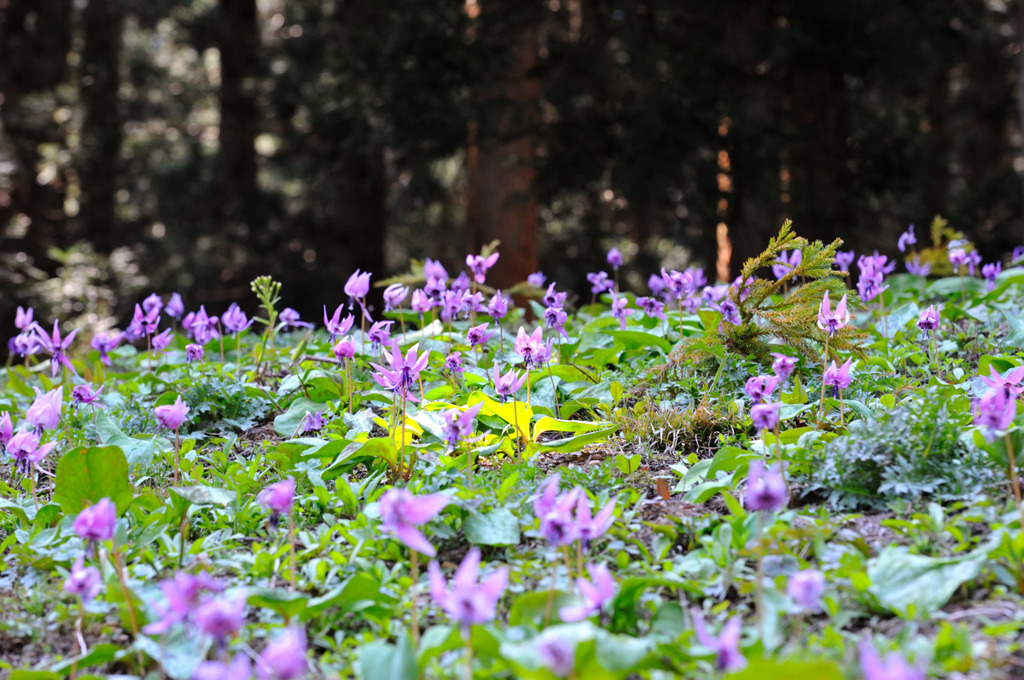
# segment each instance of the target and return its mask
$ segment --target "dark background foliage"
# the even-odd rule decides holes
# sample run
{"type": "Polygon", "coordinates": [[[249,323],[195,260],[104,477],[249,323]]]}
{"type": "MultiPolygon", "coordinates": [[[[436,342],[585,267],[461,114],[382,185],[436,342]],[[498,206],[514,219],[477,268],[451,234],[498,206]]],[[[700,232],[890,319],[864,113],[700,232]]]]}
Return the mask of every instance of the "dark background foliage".
{"type": "Polygon", "coordinates": [[[627,252],[626,285],[639,289],[655,264],[698,262],[714,273],[727,235],[732,245],[730,277],[791,216],[800,235],[828,240],[839,235],[858,251],[893,249],[898,232],[917,222],[919,235],[937,213],[975,240],[988,260],[1024,242],[1019,86],[1020,7],[1010,0],[839,0],[835,2],[694,0],[0,0],[0,328],[9,329],[15,304],[35,304],[45,315],[70,314],[92,324],[113,323],[147,292],[181,290],[189,307],[204,302],[218,311],[235,299],[254,307],[248,284],[259,273],[283,281],[286,302],[308,316],[342,299],[342,283],[357,266],[381,276],[407,269],[409,257],[435,256],[452,268],[496,237],[504,244],[492,282],[507,287],[540,267],[566,287],[584,291],[584,273],[602,265],[605,250],[617,244],[627,252]]]}

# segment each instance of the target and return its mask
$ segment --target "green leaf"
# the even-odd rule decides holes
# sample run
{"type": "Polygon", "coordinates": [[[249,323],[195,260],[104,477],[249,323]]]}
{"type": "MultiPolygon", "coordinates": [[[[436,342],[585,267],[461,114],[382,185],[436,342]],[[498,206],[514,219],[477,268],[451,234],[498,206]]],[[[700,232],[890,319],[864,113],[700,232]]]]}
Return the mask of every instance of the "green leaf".
{"type": "Polygon", "coordinates": [[[133,497],[133,488],[129,480],[127,460],[123,451],[115,446],[80,448],[69,451],[62,456],[57,464],[54,499],[66,514],[73,515],[81,511],[85,506],[93,504],[104,498],[108,498],[115,503],[119,514],[126,510],[133,497]]]}
{"type": "Polygon", "coordinates": [[[200,485],[186,487],[172,487],[170,491],[176,506],[179,507],[179,512],[183,512],[190,504],[199,506],[214,505],[226,508],[235,502],[237,495],[235,491],[200,485]]]}
{"type": "Polygon", "coordinates": [[[604,334],[612,337],[623,345],[627,349],[645,349],[656,348],[667,354],[668,354],[672,347],[671,342],[662,337],[648,333],[632,330],[607,330],[604,334]]]}
{"type": "Polygon", "coordinates": [[[391,644],[381,641],[372,642],[362,647],[359,654],[360,670],[359,676],[360,680],[417,680],[419,674],[414,651],[408,635],[402,634],[396,644],[391,644]]]}
{"type": "Polygon", "coordinates": [[[471,544],[480,545],[502,545],[506,546],[517,545],[520,540],[520,529],[519,520],[507,508],[498,508],[483,514],[474,514],[467,518],[463,527],[466,538],[471,544]]]}
{"type": "Polygon", "coordinates": [[[729,676],[730,680],[840,680],[844,677],[842,672],[835,662],[821,661],[782,661],[755,659],[743,670],[729,676]]]}
{"type": "Polygon", "coordinates": [[[289,618],[301,614],[305,609],[309,600],[308,595],[281,588],[250,588],[247,592],[247,601],[250,606],[269,608],[275,611],[285,618],[289,618]]]}
{"type": "Polygon", "coordinates": [[[171,449],[170,441],[162,437],[155,437],[147,439],[142,439],[130,437],[122,432],[106,412],[101,411],[96,415],[97,433],[103,445],[119,447],[124,453],[130,466],[140,468],[148,467],[157,453],[171,449]]]}
{"type": "Polygon", "coordinates": [[[869,590],[884,607],[897,614],[904,615],[912,608],[914,612],[929,613],[942,608],[960,585],[978,578],[988,554],[980,549],[972,553],[955,558],[934,558],[909,553],[905,547],[891,546],[886,548],[868,565],[867,574],[871,582],[869,590]]]}
{"type": "Polygon", "coordinates": [[[331,410],[330,404],[309,399],[303,397],[294,400],[285,412],[277,416],[274,420],[274,429],[280,436],[290,438],[298,434],[297,430],[302,420],[307,412],[314,414],[318,411],[322,412],[331,410]]]}
{"type": "Polygon", "coordinates": [[[362,462],[375,458],[379,458],[387,462],[391,466],[396,465],[398,452],[394,440],[389,437],[371,438],[364,442],[354,442],[345,447],[335,460],[322,474],[322,478],[327,481],[334,479],[362,462]]]}

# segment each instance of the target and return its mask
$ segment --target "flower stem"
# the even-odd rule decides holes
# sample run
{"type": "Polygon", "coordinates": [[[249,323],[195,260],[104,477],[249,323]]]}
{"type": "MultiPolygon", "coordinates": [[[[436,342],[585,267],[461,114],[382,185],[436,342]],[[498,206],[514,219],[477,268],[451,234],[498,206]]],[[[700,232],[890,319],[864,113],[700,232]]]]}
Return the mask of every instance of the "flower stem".
{"type": "Polygon", "coordinates": [[[420,633],[418,617],[418,582],[419,578],[418,559],[418,554],[416,550],[411,550],[411,563],[410,567],[411,577],[412,617],[411,625],[413,646],[414,650],[418,648],[420,633]]]}
{"type": "Polygon", "coordinates": [[[763,558],[763,515],[759,511],[757,520],[756,541],[757,558],[756,571],[755,596],[755,605],[759,639],[764,647],[765,638],[764,615],[764,588],[763,581],[764,577],[763,558]]]}
{"type": "MultiPolygon", "coordinates": [[[[132,600],[131,593],[128,587],[125,574],[120,561],[119,555],[116,549],[112,549],[110,554],[112,559],[121,585],[127,608],[129,621],[133,635],[133,639],[137,639],[139,635],[139,629],[134,604],[132,600]]],[[[141,650],[136,650],[137,657],[137,661],[140,671],[143,667],[143,659],[141,650]]]]}
{"type": "Polygon", "coordinates": [[[296,589],[297,576],[296,569],[295,536],[295,532],[294,509],[288,513],[289,523],[289,565],[290,581],[292,590],[296,589]]]}
{"type": "Polygon", "coordinates": [[[560,420],[560,410],[557,393],[557,389],[553,379],[553,374],[551,368],[550,361],[547,366],[549,376],[552,386],[556,418],[560,420]]]}
{"type": "Polygon", "coordinates": [[[1005,435],[1005,440],[1008,458],[1009,468],[1009,473],[1016,502],[1021,518],[1021,530],[1024,531],[1024,506],[1021,501],[1021,493],[1017,474],[1012,441],[1011,436],[1008,430],[1005,435]]]}
{"type": "Polygon", "coordinates": [[[518,424],[518,403],[515,394],[513,394],[513,412],[515,433],[515,447],[518,460],[522,463],[522,455],[520,449],[520,432],[518,424]]]}
{"type": "Polygon", "coordinates": [[[817,416],[818,425],[820,426],[824,404],[825,392],[825,384],[824,375],[828,368],[828,355],[830,335],[826,333],[825,348],[823,358],[823,372],[821,394],[817,416]]]}
{"type": "Polygon", "coordinates": [[[465,648],[466,652],[465,657],[464,676],[464,680],[473,680],[473,658],[472,635],[472,631],[471,627],[468,627],[465,633],[465,648]]]}

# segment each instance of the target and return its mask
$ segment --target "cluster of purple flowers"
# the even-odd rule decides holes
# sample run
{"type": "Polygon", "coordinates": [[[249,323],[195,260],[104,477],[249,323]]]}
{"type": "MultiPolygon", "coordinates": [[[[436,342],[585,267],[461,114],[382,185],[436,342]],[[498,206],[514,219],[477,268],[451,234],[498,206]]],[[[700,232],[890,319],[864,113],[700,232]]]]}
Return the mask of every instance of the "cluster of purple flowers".
{"type": "Polygon", "coordinates": [[[876,253],[874,255],[862,256],[858,259],[858,266],[860,273],[857,285],[858,292],[862,300],[867,301],[872,300],[886,290],[889,286],[884,284],[885,275],[893,272],[895,268],[895,262],[889,262],[887,256],[876,253]]]}
{"type": "Polygon", "coordinates": [[[974,422],[981,429],[986,441],[992,442],[1010,428],[1016,416],[1016,400],[1024,391],[1021,382],[1024,378],[1024,366],[1013,369],[1002,376],[993,366],[989,377],[981,377],[982,382],[989,388],[974,404],[974,422]]]}
{"type": "Polygon", "coordinates": [[[588,547],[590,542],[603,535],[611,526],[614,521],[615,499],[610,500],[596,515],[592,515],[589,500],[585,491],[578,486],[567,492],[560,493],[561,476],[555,473],[543,486],[534,497],[533,504],[535,513],[540,521],[540,534],[553,546],[568,545],[578,540],[584,552],[588,547]]]}

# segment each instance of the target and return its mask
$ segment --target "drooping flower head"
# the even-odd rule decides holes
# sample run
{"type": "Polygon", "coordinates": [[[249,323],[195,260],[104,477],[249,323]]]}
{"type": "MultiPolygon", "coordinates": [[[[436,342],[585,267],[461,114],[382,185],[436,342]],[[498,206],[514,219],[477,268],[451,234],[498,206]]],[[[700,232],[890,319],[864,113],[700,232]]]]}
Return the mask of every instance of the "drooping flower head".
{"type": "Polygon", "coordinates": [[[544,324],[547,328],[551,329],[567,338],[568,335],[564,327],[568,320],[568,316],[561,307],[552,306],[546,308],[544,314],[544,324]]]}
{"type": "Polygon", "coordinates": [[[463,411],[456,408],[448,409],[444,413],[445,424],[443,428],[444,439],[449,449],[457,448],[460,442],[470,440],[474,420],[483,406],[483,401],[463,411]]]}
{"type": "Polygon", "coordinates": [[[291,513],[293,509],[295,492],[295,477],[289,476],[288,478],[270,485],[261,491],[257,497],[257,502],[271,511],[270,525],[275,528],[280,515],[286,515],[291,513]]]}
{"type": "Polygon", "coordinates": [[[497,603],[503,594],[507,583],[508,575],[508,568],[503,566],[493,572],[488,576],[478,581],[480,561],[480,550],[475,545],[465,557],[455,574],[449,588],[436,561],[432,561],[429,566],[431,596],[435,603],[453,620],[460,624],[464,636],[468,636],[472,625],[488,622],[494,618],[497,603]]]}
{"type": "Polygon", "coordinates": [[[197,361],[201,361],[203,356],[203,346],[196,343],[190,343],[186,345],[185,351],[186,363],[193,363],[197,361]]]}
{"type": "Polygon", "coordinates": [[[252,676],[252,667],[248,657],[244,653],[238,652],[230,663],[222,661],[204,661],[199,664],[191,680],[250,680],[252,676]]]}
{"type": "MultiPolygon", "coordinates": [[[[286,307],[278,316],[282,329],[313,328],[313,324],[305,321],[301,320],[299,312],[290,307],[286,307]]],[[[202,340],[200,342],[206,342],[202,340]]]]}
{"type": "Polygon", "coordinates": [[[236,303],[231,303],[228,309],[221,316],[221,322],[225,329],[233,333],[238,333],[249,328],[253,324],[254,320],[247,317],[247,316],[236,303]]]}
{"type": "Polygon", "coordinates": [[[628,307],[628,298],[621,296],[616,296],[613,290],[612,312],[613,317],[619,321],[620,325],[620,329],[625,329],[627,317],[633,314],[633,310],[628,307]]]}
{"type": "Polygon", "coordinates": [[[404,489],[393,487],[380,498],[379,506],[383,532],[391,535],[412,550],[431,557],[437,553],[432,545],[417,527],[430,521],[452,501],[444,494],[433,494],[417,496],[404,489]]]}
{"type": "Polygon", "coordinates": [[[546,291],[543,301],[544,305],[550,307],[563,307],[567,297],[567,293],[561,292],[555,290],[556,282],[551,282],[546,291]]]}
{"type": "Polygon", "coordinates": [[[385,305],[385,312],[391,311],[395,309],[399,309],[409,294],[410,289],[400,283],[394,283],[387,286],[383,293],[383,297],[385,305]]]}
{"type": "Polygon", "coordinates": [[[351,328],[354,322],[354,318],[352,314],[347,315],[343,321],[341,315],[344,310],[344,305],[338,305],[335,310],[332,316],[328,316],[326,306],[323,307],[323,315],[324,325],[329,334],[329,342],[333,343],[337,336],[347,333],[351,328]]]}
{"type": "Polygon", "coordinates": [[[779,382],[779,378],[774,375],[762,375],[760,376],[752,377],[747,380],[744,387],[746,394],[756,403],[763,401],[771,397],[779,382]]]}
{"type": "Polygon", "coordinates": [[[35,325],[34,318],[34,310],[30,307],[26,309],[23,308],[19,305],[16,310],[15,327],[23,331],[28,330],[35,325]]]}
{"type": "Polygon", "coordinates": [[[169,430],[177,431],[183,424],[186,416],[190,409],[188,405],[182,400],[181,395],[177,395],[175,402],[169,405],[163,405],[155,407],[155,415],[161,426],[169,430]]]}
{"type": "Polygon", "coordinates": [[[842,365],[837,367],[836,363],[834,359],[824,373],[824,385],[833,387],[833,398],[837,395],[839,390],[847,388],[851,383],[851,373],[852,357],[846,360],[842,365]]]}
{"type": "Polygon", "coordinates": [[[91,347],[100,353],[100,359],[103,364],[107,366],[111,364],[109,353],[118,346],[124,337],[124,332],[113,332],[103,333],[94,337],[91,342],[91,347]]]}
{"type": "Polygon", "coordinates": [[[915,245],[917,241],[914,231],[914,226],[912,223],[908,229],[900,235],[897,245],[900,252],[905,252],[908,246],[915,245]]]}
{"type": "Polygon", "coordinates": [[[449,276],[446,270],[439,261],[426,258],[424,262],[423,269],[424,279],[429,281],[431,279],[438,279],[444,282],[448,280],[449,276]]]}
{"type": "Polygon", "coordinates": [[[615,581],[606,566],[589,564],[587,568],[592,580],[588,580],[581,577],[575,580],[582,600],[581,605],[564,607],[559,610],[559,617],[566,622],[572,622],[584,620],[600,610],[602,606],[614,596],[616,587],[615,581]]]}
{"type": "Polygon", "coordinates": [[[349,278],[344,287],[345,294],[349,296],[349,309],[352,309],[352,305],[353,301],[358,301],[363,307],[365,298],[369,294],[371,274],[357,269],[349,278]]]}
{"type": "Polygon", "coordinates": [[[376,382],[386,389],[390,389],[399,395],[414,402],[419,400],[410,391],[416,384],[422,371],[426,367],[429,357],[429,352],[425,352],[417,357],[418,343],[413,345],[403,357],[397,342],[385,356],[391,368],[386,368],[380,365],[371,363],[375,370],[373,377],[376,382]]]}
{"type": "Polygon", "coordinates": [[[487,309],[489,314],[495,322],[503,318],[507,315],[509,307],[509,300],[503,296],[499,289],[488,303],[487,309]]]}
{"type": "Polygon", "coordinates": [[[64,592],[79,596],[84,602],[88,602],[96,597],[101,589],[101,576],[98,569],[94,566],[84,567],[84,555],[79,554],[71,569],[69,574],[63,585],[64,592]]]}
{"type": "Polygon", "coordinates": [[[755,404],[751,409],[751,419],[755,427],[759,430],[774,430],[779,423],[780,415],[781,403],[777,402],[755,404]]]}
{"type": "Polygon", "coordinates": [[[600,537],[610,528],[614,521],[614,513],[616,501],[613,497],[597,514],[592,517],[588,496],[582,488],[576,492],[576,532],[584,550],[588,548],[589,542],[600,537]]]}
{"type": "Polygon", "coordinates": [[[307,659],[307,644],[305,632],[302,628],[290,626],[269,642],[260,655],[256,663],[256,673],[258,680],[294,680],[305,677],[309,671],[307,659]]]}
{"type": "Polygon", "coordinates": [[[919,328],[927,332],[934,331],[938,326],[940,318],[941,306],[937,308],[931,304],[928,308],[921,312],[918,323],[919,328]]]}
{"type": "Polygon", "coordinates": [[[907,259],[905,263],[908,273],[918,276],[927,276],[931,270],[931,262],[926,262],[922,263],[920,257],[915,253],[911,258],[907,259]]]}
{"type": "Polygon", "coordinates": [[[997,276],[998,277],[1002,270],[1001,262],[997,262],[993,263],[989,263],[982,266],[982,275],[987,284],[987,290],[990,292],[994,290],[997,276]]]}
{"type": "Polygon", "coordinates": [[[461,353],[458,351],[454,351],[445,357],[444,368],[451,374],[460,374],[464,372],[464,367],[461,360],[461,353]]]}
{"type": "Polygon", "coordinates": [[[181,297],[179,293],[175,292],[171,294],[171,295],[169,300],[163,310],[167,315],[175,319],[180,318],[184,312],[184,305],[181,297]]]}
{"type": "Polygon", "coordinates": [[[536,638],[536,652],[542,664],[555,675],[559,677],[567,677],[575,667],[575,655],[576,651],[574,643],[566,639],[555,630],[548,629],[536,638]]]}
{"type": "Polygon", "coordinates": [[[73,522],[73,529],[78,537],[90,543],[109,540],[113,537],[117,516],[115,504],[108,498],[104,498],[80,511],[73,522]]]}
{"type": "Polygon", "coordinates": [[[849,324],[851,318],[847,308],[847,295],[843,295],[834,312],[832,310],[828,291],[826,290],[819,308],[817,324],[820,329],[828,333],[829,336],[834,336],[835,333],[849,324]]]}
{"type": "Polygon", "coordinates": [[[63,389],[59,387],[42,394],[39,389],[35,388],[37,397],[27,411],[25,417],[26,421],[34,427],[36,433],[40,434],[44,431],[57,428],[60,422],[63,399],[63,389]]]}
{"type": "Polygon", "coordinates": [[[543,288],[546,282],[546,277],[544,273],[540,271],[529,274],[526,280],[529,284],[538,288],[543,288]]]}
{"type": "Polygon", "coordinates": [[[495,364],[492,375],[495,391],[499,398],[501,403],[505,403],[508,398],[514,396],[525,383],[527,377],[525,373],[521,374],[512,367],[506,374],[501,375],[499,366],[495,364]]]}
{"type": "Polygon", "coordinates": [[[865,680],[926,680],[926,668],[910,666],[902,657],[894,653],[887,655],[885,659],[881,659],[868,639],[862,639],[858,645],[861,671],[863,672],[865,680]]]}
{"type": "Polygon", "coordinates": [[[537,327],[531,334],[527,334],[524,327],[520,327],[514,342],[514,349],[517,354],[523,358],[526,368],[529,369],[538,366],[537,353],[541,351],[543,343],[542,335],[543,331],[541,327],[537,327]]]}
{"type": "Polygon", "coordinates": [[[665,320],[664,303],[652,297],[636,297],[636,304],[643,310],[644,314],[650,318],[655,318],[665,320]]]}
{"type": "Polygon", "coordinates": [[[162,332],[153,336],[151,340],[152,349],[156,353],[162,352],[169,346],[173,339],[173,333],[171,328],[167,328],[162,332]]]}
{"type": "Polygon", "coordinates": [[[351,336],[346,335],[332,347],[332,352],[340,364],[344,358],[349,360],[353,359],[356,351],[356,345],[351,336]]]}
{"type": "Polygon", "coordinates": [[[1016,393],[1001,389],[994,388],[987,391],[977,402],[974,407],[974,424],[983,429],[982,433],[987,442],[992,442],[1000,436],[1011,426],[1016,415],[1016,393]]]}
{"type": "Polygon", "coordinates": [[[605,271],[588,273],[586,277],[591,286],[591,291],[594,295],[598,295],[614,287],[614,281],[609,278],[605,271]]]}
{"type": "Polygon", "coordinates": [[[821,601],[825,591],[825,576],[820,571],[809,569],[798,572],[789,578],[787,586],[787,593],[804,611],[818,611],[821,607],[821,601]]]}
{"type": "Polygon", "coordinates": [[[8,444],[11,440],[13,435],[13,423],[9,412],[5,411],[0,412],[0,452],[5,452],[8,444]]]}
{"type": "Polygon", "coordinates": [[[194,613],[194,619],[197,626],[201,631],[213,637],[217,640],[219,647],[224,648],[228,640],[234,637],[245,623],[245,614],[246,598],[244,592],[237,592],[231,597],[221,597],[208,599],[199,604],[194,613]]]}
{"type": "Polygon", "coordinates": [[[486,274],[487,270],[494,266],[499,258],[499,253],[496,252],[486,257],[479,255],[467,255],[466,259],[466,263],[473,275],[474,281],[479,284],[483,284],[486,279],[486,274]]]}
{"type": "Polygon", "coordinates": [[[618,270],[623,264],[623,258],[621,253],[618,249],[613,247],[607,254],[607,261],[609,265],[613,267],[614,270],[618,270]]]}
{"type": "Polygon", "coordinates": [[[749,468],[746,491],[744,498],[746,506],[752,510],[773,512],[785,507],[788,501],[785,483],[781,475],[778,464],[766,469],[762,460],[758,459],[751,463],[749,468]]]}
{"type": "Polygon", "coordinates": [[[390,343],[390,329],[395,321],[380,321],[373,323],[367,334],[371,342],[371,350],[376,351],[390,343]]]}
{"type": "Polygon", "coordinates": [[[410,307],[412,310],[422,315],[432,310],[434,305],[434,303],[428,293],[421,289],[417,289],[413,291],[410,307]]]}
{"type": "Polygon", "coordinates": [[[707,630],[705,622],[700,612],[693,612],[693,618],[694,630],[699,643],[713,652],[716,658],[715,665],[719,671],[730,672],[741,670],[747,666],[747,661],[739,648],[739,642],[742,629],[742,620],[738,617],[733,617],[726,623],[718,637],[712,637],[707,630]]]}
{"type": "Polygon", "coordinates": [[[188,623],[200,602],[200,596],[207,592],[221,592],[224,588],[224,584],[203,571],[193,575],[179,570],[170,578],[163,580],[159,585],[167,603],[157,605],[160,618],[146,625],[142,630],[148,635],[156,635],[164,633],[177,623],[188,623]]]}
{"type": "Polygon", "coordinates": [[[90,388],[87,384],[82,384],[74,387],[72,391],[72,400],[74,406],[85,405],[93,405],[99,402],[99,397],[101,390],[98,388],[94,390],[90,388]]]}
{"type": "Polygon", "coordinates": [[[23,475],[28,475],[33,468],[40,470],[39,464],[55,447],[58,442],[52,442],[41,444],[40,435],[31,430],[21,430],[11,436],[6,446],[6,450],[13,460],[16,469],[23,475]]]}
{"type": "Polygon", "coordinates": [[[795,369],[797,359],[788,355],[781,353],[772,353],[774,360],[772,366],[772,370],[779,379],[780,382],[785,382],[795,369]]]}
{"type": "Polygon", "coordinates": [[[471,347],[477,347],[485,345],[490,338],[493,337],[493,332],[487,330],[490,323],[485,323],[469,328],[467,332],[467,341],[471,347]]]}

